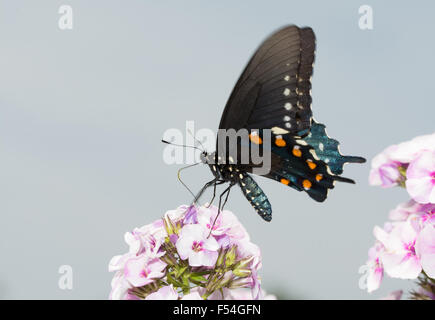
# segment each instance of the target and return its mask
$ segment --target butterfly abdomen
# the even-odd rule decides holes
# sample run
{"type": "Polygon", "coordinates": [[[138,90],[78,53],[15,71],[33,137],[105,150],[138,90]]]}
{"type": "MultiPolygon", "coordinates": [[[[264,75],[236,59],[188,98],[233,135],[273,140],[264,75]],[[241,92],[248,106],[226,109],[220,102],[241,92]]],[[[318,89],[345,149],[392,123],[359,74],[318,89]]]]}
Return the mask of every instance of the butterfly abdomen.
{"type": "Polygon", "coordinates": [[[238,181],[240,186],[243,193],[247,199],[257,212],[264,220],[268,222],[272,220],[272,209],[267,197],[262,190],[250,175],[246,173],[243,173],[238,181]]]}

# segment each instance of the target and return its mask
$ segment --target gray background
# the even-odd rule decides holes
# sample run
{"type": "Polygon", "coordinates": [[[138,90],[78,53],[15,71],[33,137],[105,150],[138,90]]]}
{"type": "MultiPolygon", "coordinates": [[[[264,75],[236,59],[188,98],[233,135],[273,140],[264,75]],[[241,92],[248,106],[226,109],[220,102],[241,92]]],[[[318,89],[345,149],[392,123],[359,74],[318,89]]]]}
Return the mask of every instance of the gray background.
{"type": "MultiPolygon", "coordinates": [[[[106,299],[109,293],[112,274],[106,272],[110,257],[128,250],[123,241],[123,232],[158,219],[165,211],[192,200],[176,178],[177,167],[163,164],[161,136],[168,127],[184,130],[185,120],[195,120],[197,128],[216,128],[226,100],[243,67],[259,43],[276,28],[289,23],[312,26],[317,36],[317,56],[313,82],[313,106],[315,118],[327,125],[330,136],[340,139],[343,152],[371,158],[386,146],[433,130],[434,54],[434,5],[428,3],[410,6],[396,1],[370,1],[374,11],[374,31],[362,31],[358,27],[360,1],[121,1],[95,0],[31,1],[0,1],[0,216],[0,298],[106,299]],[[70,4],[74,11],[74,30],[62,32],[58,27],[58,7],[63,4],[70,4]],[[72,265],[74,272],[74,290],[58,289],[58,267],[64,264],[72,265]]],[[[227,207],[237,214],[263,252],[263,284],[267,290],[284,298],[323,299],[371,299],[381,297],[396,289],[410,287],[410,282],[386,279],[380,290],[370,295],[358,288],[358,268],[366,261],[368,248],[373,244],[372,227],[386,221],[388,211],[409,197],[404,190],[369,187],[367,180],[370,165],[347,165],[344,175],[356,179],[357,185],[338,184],[325,203],[317,204],[305,195],[263,178],[257,179],[269,197],[274,209],[274,219],[269,225],[258,218],[238,189],[233,192],[227,207]]],[[[195,190],[212,175],[205,166],[185,173],[186,180],[195,190]]]]}

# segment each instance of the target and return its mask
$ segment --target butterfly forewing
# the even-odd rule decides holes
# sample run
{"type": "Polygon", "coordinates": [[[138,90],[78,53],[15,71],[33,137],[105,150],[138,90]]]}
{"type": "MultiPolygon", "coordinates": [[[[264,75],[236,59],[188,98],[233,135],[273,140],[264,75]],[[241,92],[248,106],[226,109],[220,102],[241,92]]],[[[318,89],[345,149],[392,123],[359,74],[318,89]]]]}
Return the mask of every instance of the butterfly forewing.
{"type": "Polygon", "coordinates": [[[310,92],[311,86],[310,81],[314,59],[315,45],[315,39],[313,31],[309,28],[299,28],[295,26],[288,26],[278,31],[265,40],[252,57],[238,81],[226,105],[219,127],[221,129],[233,129],[238,130],[242,128],[250,129],[281,128],[294,135],[299,135],[308,130],[311,124],[311,99],[310,92]]]}

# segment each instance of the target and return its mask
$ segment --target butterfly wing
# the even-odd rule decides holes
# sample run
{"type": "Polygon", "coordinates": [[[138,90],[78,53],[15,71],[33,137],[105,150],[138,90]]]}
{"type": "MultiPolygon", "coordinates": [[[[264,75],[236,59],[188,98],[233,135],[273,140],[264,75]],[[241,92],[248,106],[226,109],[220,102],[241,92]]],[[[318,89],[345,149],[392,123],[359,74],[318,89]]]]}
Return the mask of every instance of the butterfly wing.
{"type": "MultiPolygon", "coordinates": [[[[361,157],[342,156],[339,152],[337,141],[327,136],[323,126],[312,121],[311,100],[311,80],[315,51],[315,37],[311,28],[299,28],[295,26],[287,26],[276,32],[264,41],[254,54],[236,84],[225,107],[218,129],[233,129],[237,131],[241,129],[255,129],[262,139],[262,129],[271,129],[273,133],[270,150],[261,150],[270,153],[271,161],[271,171],[264,176],[281,182],[299,191],[306,191],[310,197],[317,201],[325,201],[328,191],[333,188],[335,181],[354,183],[351,179],[340,177],[345,162],[365,162],[361,157]],[[315,129],[311,132],[313,124],[315,129]]],[[[271,206],[263,192],[247,172],[255,173],[253,163],[241,165],[238,158],[238,171],[243,173],[243,178],[239,182],[243,192],[253,206],[265,220],[271,219],[271,206]]],[[[224,152],[228,149],[220,147],[218,134],[217,149],[217,158],[231,161],[224,152]]],[[[238,143],[239,152],[242,143],[238,143]]],[[[262,140],[257,138],[255,144],[262,140]]],[[[252,146],[252,140],[247,144],[252,146]]]]}
{"type": "Polygon", "coordinates": [[[287,26],[276,32],[266,39],[257,50],[247,65],[234,88],[224,110],[219,127],[221,129],[233,129],[238,130],[242,128],[250,129],[281,128],[293,135],[303,135],[307,133],[310,127],[312,114],[311,107],[310,83],[313,67],[315,48],[315,37],[311,28],[299,28],[295,26],[287,26]]]}
{"type": "Polygon", "coordinates": [[[328,136],[325,129],[325,125],[312,121],[312,125],[309,134],[305,137],[303,139],[306,143],[312,146],[315,150],[315,152],[319,159],[326,163],[330,169],[332,173],[337,174],[341,174],[343,171],[343,167],[345,163],[363,163],[367,160],[361,157],[351,156],[344,156],[340,154],[339,147],[339,142],[336,140],[329,137],[328,136]]]}
{"type": "Polygon", "coordinates": [[[318,157],[313,147],[301,139],[296,139],[287,135],[273,135],[271,151],[272,162],[270,173],[264,176],[280,182],[293,188],[299,191],[304,191],[313,199],[322,203],[327,197],[328,191],[334,187],[335,181],[354,183],[354,181],[350,179],[342,177],[333,173],[327,164],[318,157]]]}

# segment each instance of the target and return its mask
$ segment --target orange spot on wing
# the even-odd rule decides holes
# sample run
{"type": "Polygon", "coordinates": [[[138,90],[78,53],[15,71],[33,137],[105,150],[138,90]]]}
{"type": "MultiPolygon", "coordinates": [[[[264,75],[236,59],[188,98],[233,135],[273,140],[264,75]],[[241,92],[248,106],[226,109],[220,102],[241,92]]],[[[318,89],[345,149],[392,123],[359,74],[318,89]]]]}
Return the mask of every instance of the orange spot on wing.
{"type": "Polygon", "coordinates": [[[311,170],[312,168],[312,170],[316,168],[317,166],[312,160],[308,159],[307,162],[308,165],[311,170]]]}
{"type": "Polygon", "coordinates": [[[323,176],[322,174],[317,174],[315,178],[316,178],[317,182],[318,181],[322,180],[323,176]]]}
{"type": "Polygon", "coordinates": [[[302,152],[298,146],[295,146],[292,151],[293,155],[297,157],[301,157],[302,156],[302,152]]]}
{"type": "Polygon", "coordinates": [[[283,184],[288,185],[290,181],[287,179],[281,178],[280,182],[283,184]]]}
{"type": "Polygon", "coordinates": [[[306,180],[303,180],[302,184],[305,189],[310,189],[312,185],[312,184],[309,180],[305,179],[306,180]]]}
{"type": "Polygon", "coordinates": [[[249,134],[249,139],[250,139],[252,143],[259,145],[262,144],[262,140],[261,137],[257,135],[249,134]]]}
{"type": "Polygon", "coordinates": [[[285,140],[281,138],[277,138],[275,141],[275,144],[279,147],[285,147],[286,145],[286,144],[285,140]]]}

